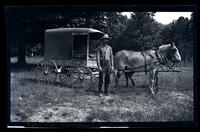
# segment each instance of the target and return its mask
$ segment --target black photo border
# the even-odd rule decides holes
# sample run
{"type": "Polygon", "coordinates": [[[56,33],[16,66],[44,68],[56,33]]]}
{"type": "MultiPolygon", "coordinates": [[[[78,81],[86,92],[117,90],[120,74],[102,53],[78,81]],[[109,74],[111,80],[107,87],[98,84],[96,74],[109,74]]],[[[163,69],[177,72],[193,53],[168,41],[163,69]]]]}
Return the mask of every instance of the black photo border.
{"type": "Polygon", "coordinates": [[[31,2],[27,4],[27,3],[23,4],[23,2],[11,1],[7,1],[1,6],[2,16],[1,28],[1,32],[3,37],[3,45],[2,49],[7,49],[0,53],[3,55],[1,55],[4,65],[2,65],[1,69],[4,76],[0,83],[4,85],[0,87],[1,91],[0,92],[1,101],[0,99],[1,120],[0,121],[1,127],[16,127],[14,126],[33,128],[37,127],[48,128],[90,128],[113,127],[146,128],[167,128],[171,127],[180,128],[190,127],[188,128],[198,127],[198,120],[199,114],[198,116],[199,107],[197,99],[197,72],[198,68],[197,61],[197,47],[198,43],[197,43],[198,17],[197,4],[188,3],[182,4],[178,3],[174,4],[146,4],[136,3],[129,4],[131,3],[115,4],[111,3],[103,4],[87,4],[89,3],[80,4],[79,2],[71,3],[64,4],[63,2],[59,3],[52,3],[48,4],[44,2],[40,3],[31,2]],[[174,11],[187,12],[189,11],[194,12],[194,52],[194,109],[194,121],[176,122],[97,122],[69,122],[63,123],[53,122],[49,123],[29,122],[10,122],[10,80],[10,76],[9,47],[6,43],[5,26],[5,12],[4,8],[7,6],[22,6],[20,5],[31,6],[41,6],[39,5],[46,6],[65,6],[71,11],[82,11],[80,10],[87,11],[127,11],[155,11],[153,12],[160,11],[174,11]]]}

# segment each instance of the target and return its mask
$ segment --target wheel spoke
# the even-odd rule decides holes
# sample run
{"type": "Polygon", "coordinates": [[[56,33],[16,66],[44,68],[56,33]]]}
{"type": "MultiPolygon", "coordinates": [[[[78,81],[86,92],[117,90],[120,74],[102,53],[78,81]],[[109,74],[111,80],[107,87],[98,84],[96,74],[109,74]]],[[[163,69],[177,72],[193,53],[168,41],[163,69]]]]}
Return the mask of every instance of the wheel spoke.
{"type": "Polygon", "coordinates": [[[85,88],[90,87],[90,86],[92,83],[92,73],[89,68],[82,66],[80,67],[78,67],[74,69],[72,74],[71,79],[72,85],[76,87],[80,87],[85,88]]]}
{"type": "Polygon", "coordinates": [[[39,70],[44,71],[44,68],[39,65],[37,68],[39,70]]]}
{"type": "Polygon", "coordinates": [[[61,83],[69,86],[70,84],[71,86],[70,82],[71,84],[71,75],[70,77],[71,73],[71,72],[69,68],[65,67],[61,70],[61,73],[59,75],[61,83]]]}
{"type": "Polygon", "coordinates": [[[41,64],[42,67],[45,71],[46,67],[45,64],[41,64]]]}
{"type": "Polygon", "coordinates": [[[48,67],[51,67],[49,66],[51,65],[48,66],[47,64],[46,66],[46,71],[49,72],[48,67]]]}
{"type": "Polygon", "coordinates": [[[54,72],[56,68],[56,66],[54,62],[50,60],[44,60],[40,62],[36,68],[36,80],[38,81],[42,81],[48,84],[53,83],[56,79],[56,73],[54,72]]]}

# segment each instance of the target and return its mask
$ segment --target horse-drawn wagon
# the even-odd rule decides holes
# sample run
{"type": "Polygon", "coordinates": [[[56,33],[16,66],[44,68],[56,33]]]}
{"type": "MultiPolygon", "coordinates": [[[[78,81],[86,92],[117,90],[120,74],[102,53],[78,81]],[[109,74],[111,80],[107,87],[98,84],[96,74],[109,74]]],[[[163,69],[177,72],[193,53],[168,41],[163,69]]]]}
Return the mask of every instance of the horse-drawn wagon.
{"type": "Polygon", "coordinates": [[[95,54],[95,44],[98,44],[98,40],[105,34],[98,30],[90,28],[57,28],[55,29],[47,29],[45,32],[44,55],[44,59],[37,65],[36,70],[36,80],[43,81],[48,83],[56,81],[58,77],[62,84],[73,86],[89,87],[94,81],[94,79],[98,74],[96,59],[95,54]]]}
{"type": "MultiPolygon", "coordinates": [[[[48,83],[57,81],[58,76],[60,81],[64,84],[69,86],[84,87],[90,87],[92,84],[97,83],[95,78],[99,75],[95,54],[95,47],[97,47],[98,41],[105,33],[95,29],[89,28],[58,28],[54,29],[47,29],[45,32],[44,58],[36,67],[36,80],[43,81],[48,83]]],[[[126,78],[126,85],[128,85],[128,78],[134,83],[132,79],[131,79],[131,75],[136,72],[149,72],[151,92],[154,93],[153,90],[154,84],[158,85],[157,84],[158,79],[157,74],[159,72],[181,72],[171,68],[174,66],[174,63],[181,60],[180,55],[178,50],[174,44],[170,44],[161,46],[156,50],[151,50],[140,52],[131,52],[123,50],[116,53],[115,57],[115,71],[118,71],[115,81],[117,85],[118,79],[118,75],[117,75],[120,71],[124,71],[126,78]],[[172,65],[168,65],[171,60],[172,65]],[[165,67],[161,66],[164,62],[165,67]]]]}

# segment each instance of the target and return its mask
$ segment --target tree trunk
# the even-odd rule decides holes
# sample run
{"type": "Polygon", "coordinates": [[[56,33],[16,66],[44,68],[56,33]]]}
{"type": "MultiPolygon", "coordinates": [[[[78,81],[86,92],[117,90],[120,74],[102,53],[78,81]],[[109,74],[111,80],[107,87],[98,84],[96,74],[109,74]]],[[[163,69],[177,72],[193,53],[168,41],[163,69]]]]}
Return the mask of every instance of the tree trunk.
{"type": "Polygon", "coordinates": [[[25,49],[26,51],[25,46],[23,43],[19,43],[21,44],[18,44],[18,60],[17,64],[20,65],[25,65],[26,64],[25,55],[25,49]]]}

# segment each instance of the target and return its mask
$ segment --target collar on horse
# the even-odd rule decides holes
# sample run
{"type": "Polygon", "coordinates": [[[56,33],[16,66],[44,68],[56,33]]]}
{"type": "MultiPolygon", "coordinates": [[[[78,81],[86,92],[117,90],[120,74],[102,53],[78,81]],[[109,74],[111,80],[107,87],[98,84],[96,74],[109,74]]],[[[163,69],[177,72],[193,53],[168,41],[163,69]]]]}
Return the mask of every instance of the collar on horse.
{"type": "Polygon", "coordinates": [[[147,74],[147,64],[145,54],[147,54],[152,57],[155,57],[146,51],[142,51],[141,54],[142,54],[144,58],[144,61],[145,65],[144,63],[145,71],[146,76],[147,74]]]}
{"type": "Polygon", "coordinates": [[[168,61],[167,60],[167,59],[160,54],[158,48],[156,51],[155,49],[155,54],[156,58],[161,65],[166,65],[168,61]]]}
{"type": "MultiPolygon", "coordinates": [[[[155,51],[155,55],[158,63],[161,65],[167,66],[169,69],[173,69],[171,68],[173,67],[175,63],[174,62],[171,66],[169,63],[167,59],[167,58],[160,54],[159,49],[156,49],[155,51]]],[[[145,54],[147,54],[153,58],[154,58],[154,56],[146,51],[142,51],[141,54],[142,54],[144,58],[144,61],[145,65],[144,63],[145,71],[146,76],[147,74],[147,63],[145,54]]]]}
{"type": "Polygon", "coordinates": [[[160,54],[159,49],[156,49],[155,52],[156,59],[158,60],[159,64],[164,65],[168,67],[170,70],[174,65],[176,63],[174,63],[170,66],[168,61],[166,57],[164,57],[160,54]]]}

